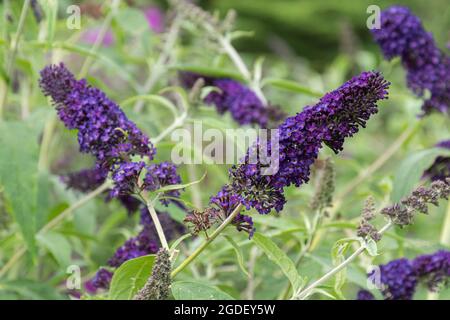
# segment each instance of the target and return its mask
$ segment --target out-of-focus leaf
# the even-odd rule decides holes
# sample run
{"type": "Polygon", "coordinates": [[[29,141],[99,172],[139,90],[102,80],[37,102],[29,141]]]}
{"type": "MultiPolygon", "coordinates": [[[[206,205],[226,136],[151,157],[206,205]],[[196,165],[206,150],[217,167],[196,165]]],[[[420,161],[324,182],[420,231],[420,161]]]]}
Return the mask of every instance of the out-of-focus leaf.
{"type": "Polygon", "coordinates": [[[172,294],[176,300],[234,300],[231,296],[215,287],[200,283],[195,282],[183,281],[175,282],[171,285],[172,294]]]}
{"type": "Polygon", "coordinates": [[[391,196],[392,202],[398,202],[412,191],[414,187],[419,181],[425,170],[430,167],[436,157],[440,155],[450,155],[450,151],[440,148],[433,148],[431,149],[423,150],[409,155],[400,164],[394,179],[393,191],[391,196]]]}
{"type": "Polygon", "coordinates": [[[315,91],[299,84],[296,82],[289,80],[273,78],[267,78],[263,80],[263,84],[269,84],[277,88],[282,89],[289,91],[308,95],[314,97],[318,98],[322,96],[323,94],[315,91]]]}
{"type": "Polygon", "coordinates": [[[131,300],[135,295],[145,284],[151,273],[155,258],[153,254],[144,256],[129,260],[122,264],[114,273],[110,287],[109,298],[113,300],[131,300]]]}
{"type": "Polygon", "coordinates": [[[230,236],[226,235],[223,235],[232,246],[236,254],[236,259],[237,257],[238,264],[243,273],[248,277],[249,275],[248,271],[246,269],[244,262],[244,260],[241,248],[239,246],[230,236]]]}
{"type": "Polygon", "coordinates": [[[65,268],[71,264],[71,246],[67,239],[62,235],[56,232],[50,231],[43,234],[38,234],[36,238],[40,244],[48,250],[58,263],[61,267],[65,268]]]}
{"type": "Polygon", "coordinates": [[[24,122],[19,123],[11,122],[2,122],[0,125],[0,142],[3,156],[0,157],[0,183],[4,188],[4,195],[9,207],[15,219],[19,226],[29,251],[34,256],[36,252],[35,241],[35,235],[37,226],[36,217],[36,203],[38,187],[38,166],[37,168],[39,150],[37,142],[36,131],[24,122]]]}
{"type": "Polygon", "coordinates": [[[220,78],[231,78],[236,80],[243,81],[245,80],[242,76],[241,74],[227,70],[228,69],[222,69],[210,67],[199,66],[187,65],[175,65],[170,68],[177,70],[191,72],[206,76],[210,76],[220,78]]]}
{"type": "Polygon", "coordinates": [[[11,298],[16,297],[13,299],[20,299],[43,300],[58,300],[63,298],[57,291],[54,287],[46,283],[25,279],[20,279],[22,280],[17,280],[0,282],[0,298],[7,298],[2,295],[7,295],[11,298]]]}
{"type": "Polygon", "coordinates": [[[295,265],[289,257],[270,239],[266,237],[260,233],[255,233],[252,239],[258,246],[268,257],[271,261],[278,265],[282,271],[290,281],[294,292],[298,292],[303,285],[303,280],[298,273],[296,269],[295,265]]]}
{"type": "Polygon", "coordinates": [[[118,11],[115,17],[117,23],[125,32],[136,35],[143,32],[151,33],[148,23],[142,11],[137,9],[131,8],[123,8],[118,11]]]}

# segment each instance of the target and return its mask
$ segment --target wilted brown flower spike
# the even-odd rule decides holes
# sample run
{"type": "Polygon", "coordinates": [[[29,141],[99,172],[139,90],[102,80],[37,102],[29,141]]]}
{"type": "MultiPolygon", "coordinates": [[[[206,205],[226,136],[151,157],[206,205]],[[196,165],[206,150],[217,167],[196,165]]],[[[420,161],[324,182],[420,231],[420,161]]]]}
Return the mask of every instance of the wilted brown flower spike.
{"type": "Polygon", "coordinates": [[[171,265],[169,252],[166,249],[162,248],[157,252],[155,263],[152,270],[152,273],[147,282],[141,290],[135,295],[134,300],[165,300],[169,295],[170,291],[171,279],[170,275],[171,269],[171,265]]]}
{"type": "Polygon", "coordinates": [[[379,234],[377,229],[369,222],[375,217],[376,213],[375,203],[373,197],[369,197],[366,201],[364,206],[360,223],[357,230],[357,235],[364,238],[369,237],[375,241],[379,241],[381,239],[381,235],[379,234]]]}
{"type": "Polygon", "coordinates": [[[326,158],[324,162],[323,166],[321,170],[321,175],[318,182],[315,193],[311,201],[310,206],[313,211],[321,210],[321,211],[332,206],[332,199],[335,188],[334,180],[335,180],[334,164],[331,158],[326,158]]]}
{"type": "Polygon", "coordinates": [[[431,184],[429,188],[421,186],[414,190],[411,195],[404,199],[399,203],[393,205],[382,210],[381,213],[391,219],[393,223],[401,227],[412,224],[415,212],[419,212],[424,214],[428,214],[428,204],[432,204],[437,206],[440,199],[448,199],[450,192],[450,180],[448,177],[445,181],[436,181],[431,184]]]}

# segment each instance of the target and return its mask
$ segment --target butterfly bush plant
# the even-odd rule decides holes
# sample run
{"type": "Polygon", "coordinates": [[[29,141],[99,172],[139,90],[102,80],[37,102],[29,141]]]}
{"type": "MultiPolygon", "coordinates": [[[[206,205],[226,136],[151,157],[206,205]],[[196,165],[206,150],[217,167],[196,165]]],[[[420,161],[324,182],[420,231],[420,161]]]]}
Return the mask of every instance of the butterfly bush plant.
{"type": "MultiPolygon", "coordinates": [[[[445,299],[450,297],[450,211],[447,204],[450,193],[450,158],[447,125],[450,102],[450,58],[442,45],[412,7],[388,6],[381,11],[378,27],[364,30],[364,38],[370,39],[367,48],[360,47],[346,29],[337,38],[336,57],[317,66],[291,53],[289,44],[272,35],[265,59],[247,51],[242,43],[258,35],[238,29],[241,17],[233,10],[208,11],[191,1],[169,0],[166,4],[113,0],[98,4],[81,1],[79,28],[64,16],[64,3],[46,1],[2,2],[2,51],[0,106],[0,278],[0,298],[148,300],[181,299],[327,299],[380,300],[445,299]],[[208,152],[216,138],[224,142],[208,152]],[[248,139],[247,132],[258,133],[248,139]]],[[[359,26],[365,26],[365,8],[361,8],[359,26]]]]}

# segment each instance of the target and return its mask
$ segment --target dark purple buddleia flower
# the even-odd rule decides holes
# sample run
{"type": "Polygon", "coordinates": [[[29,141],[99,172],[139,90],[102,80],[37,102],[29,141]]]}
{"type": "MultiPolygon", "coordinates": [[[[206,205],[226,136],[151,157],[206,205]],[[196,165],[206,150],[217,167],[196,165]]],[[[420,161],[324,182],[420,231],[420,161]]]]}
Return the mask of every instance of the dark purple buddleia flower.
{"type": "MultiPolygon", "coordinates": [[[[229,186],[224,186],[217,194],[217,195],[210,198],[210,204],[214,206],[218,209],[213,217],[221,221],[225,220],[233,211],[239,203],[239,197],[230,190],[229,186]]],[[[249,216],[239,213],[233,220],[231,224],[235,226],[238,231],[244,231],[249,234],[249,238],[251,238],[256,230],[252,218],[249,216]]]]}
{"type": "MultiPolygon", "coordinates": [[[[450,278],[450,251],[440,250],[432,254],[421,255],[411,260],[404,258],[393,260],[386,264],[380,266],[379,279],[376,279],[376,272],[374,271],[368,275],[370,280],[375,283],[379,280],[381,286],[381,292],[386,300],[412,300],[417,287],[419,283],[425,283],[430,291],[437,291],[443,286],[447,285],[450,278]]],[[[358,300],[365,300],[359,299],[360,295],[367,295],[361,290],[358,294],[358,300]]]]}
{"type": "Polygon", "coordinates": [[[447,113],[450,106],[450,58],[437,47],[432,35],[425,30],[419,18],[414,15],[408,8],[400,6],[392,6],[381,12],[381,28],[371,30],[374,38],[381,48],[385,57],[389,60],[396,56],[400,57],[407,73],[407,82],[412,91],[419,96],[424,96],[425,90],[430,91],[431,97],[425,101],[422,107],[425,115],[434,110],[447,113]]]}
{"type": "Polygon", "coordinates": [[[155,151],[147,136],[137,128],[135,124],[129,120],[117,104],[112,101],[99,89],[89,86],[85,80],[76,80],[72,73],[62,63],[58,65],[51,65],[46,67],[41,71],[40,86],[44,94],[51,97],[55,105],[60,118],[68,129],[78,129],[78,140],[81,152],[90,153],[96,157],[98,165],[110,170],[114,164],[128,161],[129,157],[136,155],[153,158],[155,151]]]}
{"type": "MultiPolygon", "coordinates": [[[[60,176],[61,181],[66,185],[68,189],[71,189],[85,193],[92,191],[99,187],[99,186],[105,182],[108,173],[105,169],[94,166],[95,167],[79,170],[81,171],[72,172],[65,175],[60,176]]],[[[130,195],[123,194],[125,195],[120,195],[116,198],[127,211],[129,215],[137,211],[142,204],[140,200],[130,195]]],[[[110,195],[112,190],[108,190],[104,193],[108,195],[105,197],[105,201],[109,201],[112,199],[110,195]]]]}
{"type": "Polygon", "coordinates": [[[115,169],[112,175],[112,179],[114,182],[114,186],[111,192],[111,197],[116,197],[120,195],[137,194],[141,192],[141,187],[139,184],[139,177],[141,173],[145,166],[145,164],[142,160],[141,162],[125,162],[118,165],[117,169],[115,169]]]}
{"type": "MultiPolygon", "coordinates": [[[[163,162],[156,164],[150,164],[147,168],[147,172],[144,179],[144,188],[149,191],[154,191],[166,186],[180,184],[181,182],[181,178],[177,172],[177,166],[172,163],[168,162],[163,162]]],[[[180,191],[178,190],[165,191],[163,196],[167,197],[176,198],[180,197],[180,191]]],[[[172,201],[170,199],[166,199],[163,198],[159,200],[166,206],[172,201]]]]}
{"type": "Polygon", "coordinates": [[[226,112],[230,112],[233,119],[242,125],[249,124],[256,124],[264,128],[268,127],[271,122],[278,122],[284,118],[284,113],[277,107],[270,105],[266,107],[253,91],[239,82],[231,79],[210,77],[188,72],[184,72],[180,74],[180,78],[183,85],[188,88],[192,88],[198,79],[203,79],[204,85],[216,87],[216,90],[211,91],[204,99],[204,103],[215,106],[219,114],[223,114],[226,112]]]}
{"type": "Polygon", "coordinates": [[[74,172],[69,173],[65,175],[60,176],[61,181],[66,185],[68,189],[73,189],[85,193],[93,190],[97,188],[104,183],[106,179],[108,174],[107,170],[101,168],[93,167],[74,172]]]}
{"type": "Polygon", "coordinates": [[[112,279],[113,273],[104,268],[100,268],[94,277],[86,282],[84,286],[85,286],[86,291],[92,294],[95,294],[98,289],[102,289],[106,290],[109,289],[110,283],[112,279]]]}
{"type": "Polygon", "coordinates": [[[308,106],[301,112],[294,116],[287,119],[278,127],[279,157],[279,170],[273,175],[263,175],[262,171],[265,167],[259,160],[255,163],[249,161],[254,150],[266,150],[269,155],[272,151],[272,144],[268,141],[266,149],[263,144],[256,144],[249,151],[242,163],[230,169],[230,190],[239,197],[240,202],[248,209],[252,207],[262,214],[269,213],[273,208],[277,211],[282,210],[285,200],[282,189],[293,184],[298,187],[309,180],[310,168],[318,156],[319,151],[324,143],[336,153],[342,150],[345,138],[350,137],[357,133],[360,126],[365,127],[366,121],[378,111],[376,103],[380,100],[387,98],[387,90],[389,83],[377,72],[364,72],[358,76],[351,79],[337,89],[327,94],[314,106],[308,106]]]}
{"type": "Polygon", "coordinates": [[[405,258],[394,260],[384,265],[380,265],[380,281],[382,286],[382,290],[383,295],[386,300],[411,300],[415,292],[417,283],[417,277],[411,262],[405,258]]]}
{"type": "MultiPolygon", "coordinates": [[[[446,156],[438,156],[433,163],[428,169],[424,171],[423,176],[424,179],[429,179],[432,181],[440,180],[444,180],[450,177],[450,157],[446,156]]],[[[445,140],[440,142],[435,146],[437,147],[450,150],[450,140],[445,140]]]]}
{"type": "Polygon", "coordinates": [[[366,290],[359,290],[357,296],[357,300],[375,300],[375,298],[372,293],[366,290]]]}
{"type": "Polygon", "coordinates": [[[440,286],[444,286],[447,284],[450,277],[450,252],[448,251],[440,250],[433,254],[429,254],[423,255],[417,257],[412,261],[412,265],[415,272],[420,281],[424,281],[430,290],[435,291],[439,290],[440,286]]]}

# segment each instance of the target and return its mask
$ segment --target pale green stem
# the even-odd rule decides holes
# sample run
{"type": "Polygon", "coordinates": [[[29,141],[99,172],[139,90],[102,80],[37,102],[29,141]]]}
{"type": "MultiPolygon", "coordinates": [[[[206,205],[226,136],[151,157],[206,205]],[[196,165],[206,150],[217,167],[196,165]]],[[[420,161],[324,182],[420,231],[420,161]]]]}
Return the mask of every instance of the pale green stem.
{"type": "Polygon", "coordinates": [[[106,17],[103,23],[95,41],[90,51],[90,55],[85,59],[78,77],[83,79],[87,74],[93,62],[93,55],[98,52],[99,49],[103,43],[106,34],[110,26],[112,20],[116,13],[120,3],[120,0],[113,0],[112,2],[110,11],[106,17]]]}
{"type": "MultiPolygon", "coordinates": [[[[293,299],[303,300],[307,298],[311,293],[314,289],[321,285],[343,269],[348,265],[361,254],[365,251],[365,247],[361,245],[357,250],[341,263],[333,268],[320,278],[294,296],[293,299]]],[[[383,234],[394,224],[390,220],[384,227],[379,230],[379,234],[383,234]]]]}
{"type": "MultiPolygon", "coordinates": [[[[321,210],[318,210],[314,216],[313,224],[309,233],[307,241],[303,247],[299,255],[294,263],[297,269],[304,257],[308,252],[309,251],[312,244],[313,239],[318,229],[323,213],[321,210]]],[[[284,292],[284,294],[282,294],[281,299],[284,300],[288,298],[291,288],[291,284],[289,281],[284,292]]]]}
{"type": "MultiPolygon", "coordinates": [[[[264,106],[267,106],[267,100],[262,91],[260,87],[259,83],[255,83],[252,79],[251,73],[243,61],[240,55],[232,45],[229,39],[219,35],[218,40],[220,44],[241,74],[247,81],[252,89],[255,93],[260,99],[264,106]]],[[[215,31],[211,31],[215,33],[215,31]]]]}
{"type": "MultiPolygon", "coordinates": [[[[7,58],[7,62],[5,70],[6,70],[6,78],[10,80],[15,57],[17,50],[19,41],[24,28],[26,15],[27,15],[28,8],[30,4],[30,0],[25,0],[22,9],[21,14],[19,20],[18,27],[15,36],[12,40],[9,54],[7,58]]],[[[0,120],[3,116],[3,112],[7,101],[8,85],[6,82],[8,80],[4,79],[6,80],[2,80],[1,86],[0,97],[0,120]]],[[[5,18],[5,24],[6,22],[6,16],[5,18]]],[[[6,28],[6,24],[4,27],[6,28]]]]}
{"type": "Polygon", "coordinates": [[[447,211],[444,220],[441,233],[440,242],[443,245],[450,246],[450,201],[448,202],[447,211]]]}
{"type": "Polygon", "coordinates": [[[240,211],[242,208],[242,204],[239,204],[233,211],[222,223],[196,250],[179,265],[176,269],[172,271],[171,276],[173,278],[187,266],[199,255],[200,255],[207,246],[214,241],[215,238],[232,222],[235,217],[240,211]]]}
{"type": "MultiPolygon", "coordinates": [[[[173,22],[170,28],[168,35],[161,53],[153,67],[150,71],[149,77],[144,85],[142,89],[142,93],[145,94],[150,93],[153,88],[164,72],[167,61],[172,53],[179,31],[180,24],[180,20],[177,16],[173,22]]],[[[134,112],[140,112],[144,105],[144,100],[138,100],[135,104],[133,108],[134,112]]]]}
{"type": "Polygon", "coordinates": [[[164,249],[169,250],[169,248],[167,240],[165,236],[164,231],[158,217],[152,202],[147,199],[146,197],[142,196],[144,199],[152,220],[153,220],[153,222],[162,246],[164,249]]]}
{"type": "Polygon", "coordinates": [[[54,130],[56,126],[56,116],[52,115],[50,119],[46,122],[43,133],[40,151],[38,166],[39,170],[42,171],[48,168],[48,157],[50,150],[50,146],[51,140],[54,130]]]}

